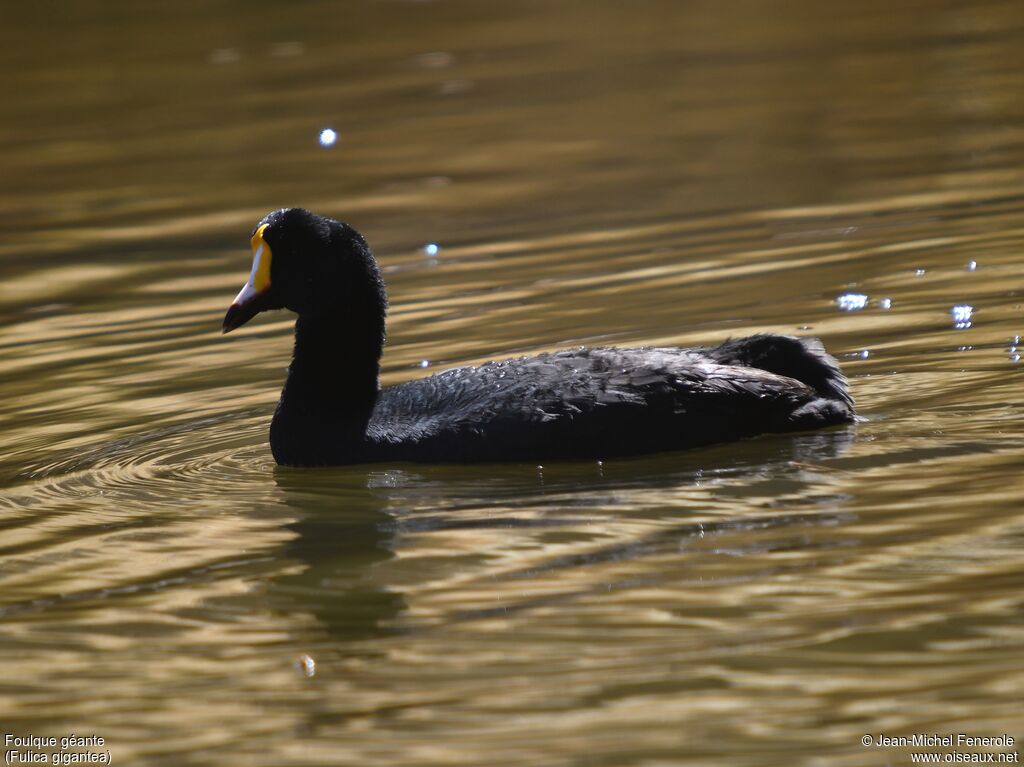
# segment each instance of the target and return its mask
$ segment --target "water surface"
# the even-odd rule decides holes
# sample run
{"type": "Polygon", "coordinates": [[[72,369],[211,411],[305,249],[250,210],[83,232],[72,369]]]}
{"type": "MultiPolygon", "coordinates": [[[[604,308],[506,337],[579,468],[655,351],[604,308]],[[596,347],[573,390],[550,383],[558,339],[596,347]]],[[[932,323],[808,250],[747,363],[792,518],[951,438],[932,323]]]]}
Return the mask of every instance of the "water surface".
{"type": "Polygon", "coordinates": [[[0,31],[5,87],[0,259],[0,721],[15,735],[100,734],[119,764],[313,765],[588,764],[909,764],[909,751],[862,747],[864,733],[1021,735],[1023,546],[1020,267],[1024,230],[1024,19],[1016,2],[807,3],[384,2],[75,4],[11,6],[0,31]],[[842,361],[865,421],[850,427],[629,460],[478,467],[387,465],[308,471],[276,469],[265,436],[290,349],[290,318],[271,314],[224,338],[218,323],[248,271],[248,232],[265,211],[296,204],[349,221],[371,240],[392,294],[384,381],[396,382],[455,365],[579,344],[699,344],[757,331],[817,334],[842,361]],[[331,148],[317,142],[325,126],[339,133],[331,148]]]}

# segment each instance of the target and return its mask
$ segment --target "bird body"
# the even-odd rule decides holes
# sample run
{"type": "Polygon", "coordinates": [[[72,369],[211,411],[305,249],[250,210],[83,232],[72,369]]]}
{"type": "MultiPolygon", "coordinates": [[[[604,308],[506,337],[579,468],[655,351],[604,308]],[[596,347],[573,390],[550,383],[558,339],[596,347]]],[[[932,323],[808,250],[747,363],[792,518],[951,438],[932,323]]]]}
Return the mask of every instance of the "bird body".
{"type": "MultiPolygon", "coordinates": [[[[814,428],[841,416],[843,410],[801,381],[753,367],[716,362],[713,350],[661,348],[582,348],[455,369],[381,390],[366,431],[366,455],[416,460],[492,461],[606,457],[690,447],[751,436],[762,432],[814,428]]],[[[761,336],[758,340],[782,338],[761,336]]]]}
{"type": "Polygon", "coordinates": [[[331,465],[385,461],[460,462],[602,458],[699,446],[771,432],[803,430],[852,421],[854,408],[844,375],[817,339],[763,334],[698,348],[578,348],[454,369],[382,389],[378,383],[386,304],[383,283],[365,240],[349,226],[295,208],[271,213],[256,226],[253,275],[269,273],[269,285],[258,291],[248,283],[224,318],[225,333],[265,308],[289,307],[298,313],[293,361],[270,429],[271,448],[278,463],[289,465],[331,465]]]}

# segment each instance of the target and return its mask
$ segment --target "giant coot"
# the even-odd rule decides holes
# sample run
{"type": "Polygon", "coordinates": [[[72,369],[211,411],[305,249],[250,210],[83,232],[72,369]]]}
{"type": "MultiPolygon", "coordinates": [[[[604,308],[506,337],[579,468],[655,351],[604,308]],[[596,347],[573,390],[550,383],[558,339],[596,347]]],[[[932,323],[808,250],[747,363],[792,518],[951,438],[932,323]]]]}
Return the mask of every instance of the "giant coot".
{"type": "Polygon", "coordinates": [[[223,333],[235,329],[263,310],[286,308],[296,313],[294,354],[270,430],[271,451],[279,464],[301,466],[390,461],[450,462],[601,458],[698,446],[770,432],[805,430],[854,420],[853,404],[844,375],[817,339],[761,334],[699,348],[579,348],[450,370],[384,389],[379,386],[379,363],[385,339],[386,292],[378,267],[364,238],[349,225],[296,208],[273,211],[258,222],[251,239],[253,254],[252,273],[224,317],[223,333]]]}

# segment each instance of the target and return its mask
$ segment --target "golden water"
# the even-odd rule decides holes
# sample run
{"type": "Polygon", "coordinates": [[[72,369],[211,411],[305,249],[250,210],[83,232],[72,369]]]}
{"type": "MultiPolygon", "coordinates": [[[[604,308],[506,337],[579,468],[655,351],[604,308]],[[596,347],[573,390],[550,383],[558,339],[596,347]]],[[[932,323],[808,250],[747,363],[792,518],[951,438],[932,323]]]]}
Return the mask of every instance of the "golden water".
{"type": "Polygon", "coordinates": [[[0,721],[5,734],[104,736],[116,764],[343,765],[910,764],[909,750],[861,746],[863,734],[1023,734],[1024,562],[1022,383],[1015,338],[1024,334],[1024,16],[1018,2],[554,2],[194,2],[25,4],[5,9],[0,41],[5,95],[0,134],[0,667],[0,721]],[[602,464],[473,467],[386,465],[315,471],[276,470],[265,437],[291,345],[289,317],[267,315],[227,338],[218,334],[221,315],[248,272],[248,232],[264,211],[295,204],[350,221],[370,239],[385,270],[392,302],[384,375],[390,383],[449,366],[576,344],[697,344],[762,330],[819,335],[842,362],[866,420],[855,427],[602,464]],[[969,327],[956,328],[953,306],[973,306],[969,327]],[[865,308],[843,311],[842,295],[866,295],[865,308]],[[324,149],[316,136],[330,125],[340,140],[324,149]]]}

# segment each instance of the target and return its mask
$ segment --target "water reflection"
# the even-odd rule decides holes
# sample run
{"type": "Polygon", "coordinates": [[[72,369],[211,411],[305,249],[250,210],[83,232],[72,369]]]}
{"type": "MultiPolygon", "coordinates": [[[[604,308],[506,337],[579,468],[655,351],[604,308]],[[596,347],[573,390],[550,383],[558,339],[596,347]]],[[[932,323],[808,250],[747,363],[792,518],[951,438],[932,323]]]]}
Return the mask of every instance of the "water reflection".
{"type": "MultiPolygon", "coordinates": [[[[855,425],[813,434],[751,440],[739,451],[721,448],[718,455],[677,453],[637,462],[616,462],[605,475],[604,465],[554,464],[545,475],[526,467],[489,466],[469,477],[454,467],[414,467],[367,471],[365,467],[321,470],[274,469],[274,481],[294,519],[282,527],[295,535],[281,548],[280,559],[298,564],[268,584],[267,603],[280,614],[309,613],[338,649],[425,626],[419,617],[404,615],[408,606],[404,591],[388,580],[388,562],[399,556],[418,558],[417,548],[435,549],[429,541],[469,536],[483,545],[471,558],[486,567],[488,548],[515,530],[517,539],[561,540],[560,552],[518,567],[503,565],[490,576],[496,588],[519,579],[555,578],[570,568],[599,569],[604,562],[633,561],[687,550],[687,541],[748,530],[837,524],[835,495],[808,499],[822,508],[818,516],[778,514],[767,503],[765,516],[692,522],[691,514],[706,515],[710,487],[719,499],[786,497],[802,494],[805,481],[830,470],[823,463],[842,456],[854,441],[855,425]],[[672,508],[677,521],[648,534],[594,547],[592,526],[595,509],[603,516],[618,509],[625,511],[640,506],[672,508]],[[573,540],[582,547],[571,554],[567,547],[573,540]],[[571,497],[576,510],[564,505],[571,497]]],[[[622,588],[628,584],[600,581],[579,590],[550,592],[540,600],[503,600],[493,607],[447,613],[444,622],[479,620],[579,599],[595,589],[622,588]]]]}
{"type": "Polygon", "coordinates": [[[283,527],[295,535],[282,548],[280,556],[287,561],[295,561],[300,565],[268,584],[268,605],[285,615],[298,611],[310,613],[335,643],[366,640],[394,631],[395,618],[404,608],[404,598],[374,577],[374,566],[394,557],[394,531],[385,500],[364,482],[362,473],[319,472],[275,468],[274,481],[294,519],[283,527]]]}
{"type": "Polygon", "coordinates": [[[954,327],[959,330],[964,330],[972,327],[973,323],[972,319],[974,312],[974,308],[969,305],[956,305],[949,311],[953,319],[954,327]]]}
{"type": "Polygon", "coordinates": [[[338,138],[337,132],[331,128],[324,128],[319,132],[318,141],[322,147],[327,148],[333,147],[338,138]]]}
{"type": "Polygon", "coordinates": [[[868,296],[861,294],[850,293],[837,297],[836,302],[840,310],[847,311],[856,311],[864,309],[868,304],[868,296]]]}

